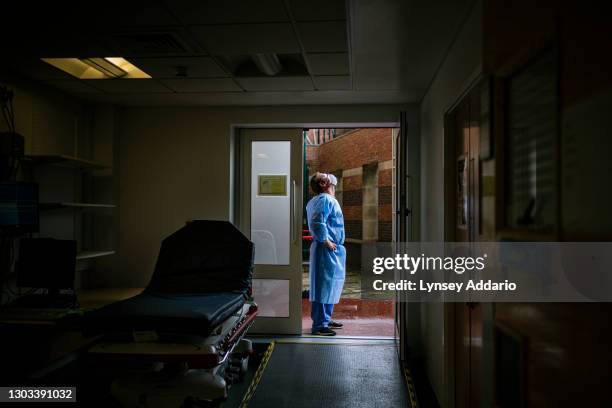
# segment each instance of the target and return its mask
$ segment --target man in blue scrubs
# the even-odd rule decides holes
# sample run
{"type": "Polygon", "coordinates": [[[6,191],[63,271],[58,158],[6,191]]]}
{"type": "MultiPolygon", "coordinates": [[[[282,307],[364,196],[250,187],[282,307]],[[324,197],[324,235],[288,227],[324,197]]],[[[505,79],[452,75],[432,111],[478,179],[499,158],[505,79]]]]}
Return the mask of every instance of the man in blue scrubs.
{"type": "Polygon", "coordinates": [[[310,178],[310,185],[315,195],[308,203],[306,207],[309,229],[312,233],[313,239],[310,250],[310,298],[312,311],[311,316],[313,321],[312,335],[333,336],[337,333],[333,329],[341,328],[342,324],[331,320],[334,304],[338,303],[341,295],[345,277],[346,251],[343,245],[345,237],[343,213],[339,204],[335,197],[335,187],[338,181],[334,175],[323,173],[317,173],[310,178]]]}

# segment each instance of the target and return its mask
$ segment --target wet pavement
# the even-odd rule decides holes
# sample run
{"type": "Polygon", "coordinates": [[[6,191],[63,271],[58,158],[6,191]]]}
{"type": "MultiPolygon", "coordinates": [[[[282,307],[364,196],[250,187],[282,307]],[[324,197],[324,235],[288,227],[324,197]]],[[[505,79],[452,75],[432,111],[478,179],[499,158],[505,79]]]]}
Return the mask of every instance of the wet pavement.
{"type": "MultiPolygon", "coordinates": [[[[338,335],[353,336],[392,337],[394,333],[394,322],[393,317],[394,301],[382,299],[381,300],[361,299],[361,277],[360,272],[348,271],[340,303],[334,307],[333,319],[344,324],[344,328],[337,330],[338,335]]],[[[302,300],[302,321],[303,333],[309,334],[312,322],[310,318],[310,303],[307,298],[302,300]]],[[[309,288],[308,265],[303,265],[303,288],[306,292],[309,288]]]]}

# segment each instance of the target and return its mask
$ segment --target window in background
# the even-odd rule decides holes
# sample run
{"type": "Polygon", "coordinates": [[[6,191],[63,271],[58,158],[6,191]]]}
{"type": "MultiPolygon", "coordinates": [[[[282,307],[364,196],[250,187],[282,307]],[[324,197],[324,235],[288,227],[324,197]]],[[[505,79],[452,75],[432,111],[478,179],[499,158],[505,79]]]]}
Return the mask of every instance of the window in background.
{"type": "Polygon", "coordinates": [[[507,85],[508,118],[507,123],[507,142],[506,183],[507,187],[506,224],[509,228],[520,229],[537,230],[541,232],[553,232],[557,227],[558,204],[558,116],[557,111],[558,107],[556,53],[549,51],[509,79],[507,85]]]}

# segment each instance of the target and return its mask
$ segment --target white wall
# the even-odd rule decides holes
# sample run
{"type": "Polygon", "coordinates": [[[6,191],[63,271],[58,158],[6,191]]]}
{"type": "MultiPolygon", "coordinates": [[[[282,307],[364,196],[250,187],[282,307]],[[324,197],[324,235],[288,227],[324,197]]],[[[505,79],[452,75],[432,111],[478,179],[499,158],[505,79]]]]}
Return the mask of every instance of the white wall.
{"type": "Polygon", "coordinates": [[[233,149],[231,125],[250,124],[333,123],[363,123],[398,122],[400,109],[416,112],[416,106],[382,105],[356,105],[352,106],[323,106],[194,108],[190,107],[124,108],[120,113],[117,145],[119,166],[116,176],[120,179],[119,212],[120,228],[119,267],[108,281],[110,286],[145,286],[152,272],[161,240],[180,227],[189,219],[229,219],[232,212],[230,182],[232,178],[231,160],[233,149]]]}
{"type": "MultiPolygon", "coordinates": [[[[479,0],[473,7],[420,105],[421,153],[421,221],[420,228],[422,241],[444,241],[444,197],[443,156],[444,114],[466,88],[480,69],[482,50],[482,4],[479,0]]],[[[444,305],[440,303],[421,304],[421,349],[427,374],[438,400],[443,407],[449,406],[450,396],[446,394],[444,355],[444,305]]]]}

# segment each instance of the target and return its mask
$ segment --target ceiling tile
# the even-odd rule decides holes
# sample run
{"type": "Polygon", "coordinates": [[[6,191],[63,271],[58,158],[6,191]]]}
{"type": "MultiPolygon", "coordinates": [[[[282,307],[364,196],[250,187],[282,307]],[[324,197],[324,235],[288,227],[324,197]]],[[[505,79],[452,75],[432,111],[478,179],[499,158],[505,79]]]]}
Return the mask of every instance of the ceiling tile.
{"type": "Polygon", "coordinates": [[[314,89],[310,77],[305,76],[303,77],[253,77],[237,78],[236,81],[239,82],[242,87],[248,91],[291,91],[312,90],[314,89]]]}
{"type": "Polygon", "coordinates": [[[300,49],[294,34],[291,24],[287,23],[275,23],[271,24],[222,25],[216,26],[193,26],[191,29],[195,37],[204,45],[208,52],[217,55],[247,54],[258,53],[299,53],[300,49]]]}
{"type": "Polygon", "coordinates": [[[93,93],[99,93],[99,90],[91,86],[87,83],[76,79],[71,79],[67,80],[52,80],[44,81],[44,83],[68,93],[74,94],[93,93]]]}
{"type": "Polygon", "coordinates": [[[94,24],[103,27],[124,27],[129,28],[151,26],[163,26],[176,25],[177,21],[167,10],[161,1],[126,1],[116,5],[107,7],[101,4],[92,11],[92,4],[82,3],[80,7],[82,7],[81,12],[87,15],[90,25],[94,24]]]}
{"type": "Polygon", "coordinates": [[[160,81],[165,85],[177,92],[185,93],[190,92],[242,92],[242,89],[230,78],[203,78],[199,79],[181,78],[175,78],[173,79],[164,79],[160,81]]]}
{"type": "Polygon", "coordinates": [[[346,52],[348,48],[347,43],[346,22],[332,21],[330,22],[318,22],[298,23],[298,27],[301,39],[307,52],[346,52]]]}
{"type": "Polygon", "coordinates": [[[318,76],[314,78],[317,89],[322,90],[348,90],[352,89],[351,76],[318,76]]]}
{"type": "Polygon", "coordinates": [[[348,54],[344,53],[325,53],[323,54],[311,53],[306,55],[311,69],[314,75],[345,75],[350,73],[349,66],[348,54]]]}
{"type": "Polygon", "coordinates": [[[111,93],[143,93],[172,92],[172,91],[155,80],[151,79],[102,79],[98,80],[82,80],[82,81],[103,91],[111,93]]]}
{"type": "Polygon", "coordinates": [[[106,45],[114,54],[129,58],[136,57],[177,57],[188,56],[196,52],[200,55],[204,54],[183,27],[166,27],[164,28],[144,30],[125,30],[115,31],[103,37],[106,45]]]}
{"type": "Polygon", "coordinates": [[[289,21],[282,0],[233,0],[230,5],[226,2],[215,0],[175,0],[167,3],[182,23],[190,25],[195,24],[228,24],[243,23],[266,22],[280,22],[289,21]]]}
{"type": "Polygon", "coordinates": [[[179,57],[175,58],[131,58],[128,60],[154,78],[176,78],[176,67],[186,67],[187,77],[192,78],[223,77],[229,76],[211,57],[179,57]]]}
{"type": "Polygon", "coordinates": [[[11,67],[18,72],[24,73],[27,77],[38,80],[62,80],[60,79],[69,80],[74,79],[74,77],[59,69],[38,59],[29,58],[24,60],[14,61],[11,63],[11,67]]]}
{"type": "Polygon", "coordinates": [[[301,0],[291,0],[290,5],[295,21],[318,21],[341,20],[346,19],[346,9],[344,0],[311,0],[307,1],[301,0]]]}
{"type": "Polygon", "coordinates": [[[76,36],[73,31],[72,33],[58,32],[44,32],[46,34],[24,39],[24,44],[18,47],[19,51],[18,55],[25,55],[42,58],[45,57],[53,57],[57,58],[64,57],[77,57],[108,56],[109,48],[99,36],[88,33],[80,33],[76,36]]]}

